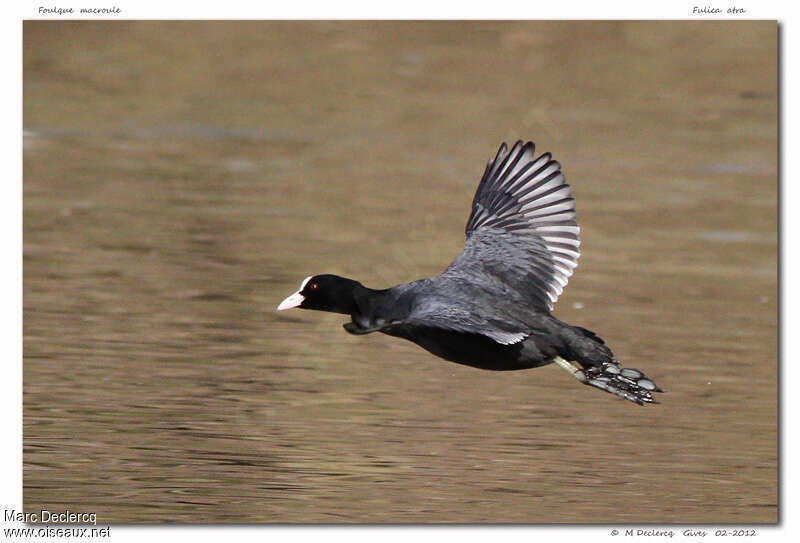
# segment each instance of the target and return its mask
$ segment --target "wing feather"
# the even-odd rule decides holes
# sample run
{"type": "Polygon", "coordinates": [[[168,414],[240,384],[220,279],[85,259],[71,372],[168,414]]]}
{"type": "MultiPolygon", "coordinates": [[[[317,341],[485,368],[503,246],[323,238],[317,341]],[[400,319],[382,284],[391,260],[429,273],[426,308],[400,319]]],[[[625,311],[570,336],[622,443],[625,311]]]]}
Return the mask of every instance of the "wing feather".
{"type": "Polygon", "coordinates": [[[488,162],[474,198],[471,212],[466,227],[467,242],[463,251],[447,269],[443,275],[470,277],[517,301],[550,311],[565,287],[577,264],[580,242],[574,200],[559,163],[548,152],[536,157],[534,143],[517,141],[510,150],[504,142],[493,159],[488,162]]]}
{"type": "Polygon", "coordinates": [[[463,333],[478,334],[488,337],[500,344],[509,345],[517,343],[528,337],[530,333],[525,331],[525,326],[502,318],[493,318],[477,314],[451,304],[436,305],[430,303],[423,309],[416,310],[400,321],[387,324],[386,328],[413,326],[432,327],[463,333]]]}

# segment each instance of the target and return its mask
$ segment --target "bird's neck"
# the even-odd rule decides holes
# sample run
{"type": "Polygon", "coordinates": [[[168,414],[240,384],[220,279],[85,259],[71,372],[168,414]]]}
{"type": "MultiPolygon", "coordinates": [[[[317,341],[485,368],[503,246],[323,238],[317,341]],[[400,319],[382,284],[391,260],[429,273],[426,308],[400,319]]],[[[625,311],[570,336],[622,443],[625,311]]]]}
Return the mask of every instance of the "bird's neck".
{"type": "Polygon", "coordinates": [[[363,286],[360,282],[347,278],[341,278],[333,299],[333,304],[327,311],[354,316],[370,309],[372,302],[374,294],[381,292],[363,286]]]}
{"type": "Polygon", "coordinates": [[[381,328],[392,321],[400,319],[407,315],[409,308],[408,297],[403,295],[403,289],[399,287],[378,290],[365,287],[360,284],[354,291],[354,303],[353,311],[349,313],[354,323],[361,328],[367,330],[376,330],[381,328]]]}

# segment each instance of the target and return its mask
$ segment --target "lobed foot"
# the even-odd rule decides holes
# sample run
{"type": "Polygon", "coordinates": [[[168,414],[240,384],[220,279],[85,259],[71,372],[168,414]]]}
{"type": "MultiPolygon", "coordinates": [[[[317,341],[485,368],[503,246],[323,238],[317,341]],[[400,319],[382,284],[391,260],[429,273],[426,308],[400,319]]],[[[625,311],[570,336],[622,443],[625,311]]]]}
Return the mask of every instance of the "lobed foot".
{"type": "Polygon", "coordinates": [[[630,368],[621,368],[615,359],[613,363],[605,363],[600,366],[594,366],[584,370],[586,377],[586,384],[591,385],[641,405],[645,403],[659,403],[652,397],[652,392],[664,392],[658,386],[641,371],[630,368]]]}
{"type": "Polygon", "coordinates": [[[622,368],[617,360],[597,366],[592,366],[588,368],[582,368],[577,364],[556,356],[555,362],[579,380],[585,384],[599,388],[605,391],[641,405],[648,403],[659,403],[652,397],[652,392],[664,392],[658,386],[641,371],[630,368],[622,368]]]}

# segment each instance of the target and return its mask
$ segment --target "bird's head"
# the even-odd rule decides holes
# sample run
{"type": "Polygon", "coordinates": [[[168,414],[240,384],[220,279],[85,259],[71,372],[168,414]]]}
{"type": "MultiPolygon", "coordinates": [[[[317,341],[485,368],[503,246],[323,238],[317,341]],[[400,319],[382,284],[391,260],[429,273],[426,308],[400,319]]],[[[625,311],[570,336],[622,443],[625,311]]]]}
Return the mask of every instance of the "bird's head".
{"type": "Polygon", "coordinates": [[[323,274],[305,278],[301,284],[299,290],[282,301],[277,308],[279,311],[293,308],[308,309],[347,314],[352,314],[355,309],[355,290],[362,285],[353,280],[330,274],[323,274]]]}

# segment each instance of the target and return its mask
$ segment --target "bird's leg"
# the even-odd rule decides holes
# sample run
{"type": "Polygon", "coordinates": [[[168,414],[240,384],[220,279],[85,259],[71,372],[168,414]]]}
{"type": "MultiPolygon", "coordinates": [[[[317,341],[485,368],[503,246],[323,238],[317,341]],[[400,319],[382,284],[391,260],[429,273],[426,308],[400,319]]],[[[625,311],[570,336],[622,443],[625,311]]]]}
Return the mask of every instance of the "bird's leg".
{"type": "Polygon", "coordinates": [[[580,367],[573,363],[558,356],[554,357],[554,362],[567,371],[574,377],[583,383],[587,383],[587,377],[584,371],[580,367]]]}

